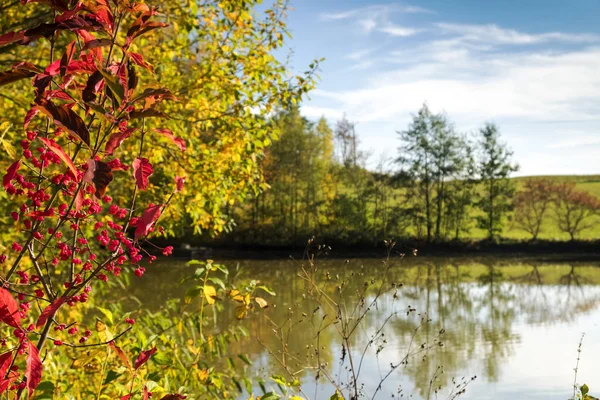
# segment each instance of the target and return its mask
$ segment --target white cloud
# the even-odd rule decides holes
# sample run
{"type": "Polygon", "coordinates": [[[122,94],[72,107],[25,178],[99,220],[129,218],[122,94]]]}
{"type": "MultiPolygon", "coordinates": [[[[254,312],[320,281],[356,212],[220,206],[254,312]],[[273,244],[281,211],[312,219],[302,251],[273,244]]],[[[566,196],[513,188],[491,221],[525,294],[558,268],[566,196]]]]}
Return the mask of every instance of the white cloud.
{"type": "Polygon", "coordinates": [[[354,16],[358,13],[358,8],[353,10],[346,11],[334,13],[324,13],[320,14],[320,18],[323,20],[340,20],[347,19],[354,16]]]}
{"type": "Polygon", "coordinates": [[[444,109],[456,118],[481,121],[490,118],[530,118],[541,120],[585,119],[596,115],[588,103],[600,103],[600,75],[596,74],[600,67],[600,48],[590,48],[561,54],[493,54],[486,57],[465,52],[453,58],[447,52],[430,55],[431,59],[427,62],[373,75],[366,87],[338,92],[316,91],[313,96],[324,96],[337,102],[340,110],[346,110],[353,119],[360,121],[390,120],[401,114],[413,112],[426,100],[433,108],[444,109]]]}
{"type": "Polygon", "coordinates": [[[360,19],[358,22],[365,32],[368,33],[372,31],[376,26],[377,22],[375,18],[363,18],[365,19],[360,19]]]}
{"type": "Polygon", "coordinates": [[[359,50],[350,53],[345,56],[346,59],[353,60],[358,60],[363,59],[363,58],[368,56],[374,52],[374,49],[370,48],[359,50]]]}
{"type": "Polygon", "coordinates": [[[359,25],[364,33],[370,33],[378,27],[377,31],[386,33],[392,36],[398,36],[402,37],[411,36],[419,32],[415,29],[396,25],[390,22],[390,15],[396,13],[431,13],[431,11],[420,7],[393,5],[374,5],[333,13],[320,14],[321,19],[329,21],[352,20],[359,25]]]}
{"type": "Polygon", "coordinates": [[[336,109],[325,107],[318,107],[307,105],[302,105],[301,110],[303,115],[308,118],[317,119],[321,117],[324,117],[331,120],[336,120],[341,119],[344,113],[336,109]]]}
{"type": "Polygon", "coordinates": [[[338,12],[328,13],[321,13],[319,17],[323,20],[342,20],[351,18],[362,15],[378,15],[392,13],[404,13],[408,14],[423,13],[435,14],[430,10],[421,7],[415,6],[392,4],[385,4],[383,5],[374,5],[356,8],[338,12]]]}
{"type": "Polygon", "coordinates": [[[592,135],[587,134],[581,131],[568,130],[563,133],[568,138],[559,140],[546,146],[546,148],[551,149],[560,149],[581,147],[588,146],[596,146],[600,145],[600,137],[592,135]]]}
{"type": "Polygon", "coordinates": [[[485,25],[458,24],[446,23],[439,23],[435,25],[444,33],[449,34],[459,35],[461,39],[466,41],[516,45],[527,45],[552,42],[590,43],[600,41],[600,36],[589,34],[572,34],[560,32],[551,32],[535,34],[525,33],[510,29],[505,29],[493,24],[485,25]]]}
{"type": "Polygon", "coordinates": [[[357,24],[360,19],[368,31],[404,37],[424,32],[406,45],[389,50],[392,41],[373,42],[381,38],[366,38],[362,48],[343,57],[356,63],[346,68],[335,68],[337,86],[329,90],[318,89],[311,94],[312,99],[302,107],[303,114],[310,118],[317,118],[323,115],[332,122],[346,114],[350,120],[358,123],[357,128],[364,148],[373,148],[376,154],[397,147],[396,131],[406,127],[413,113],[426,101],[433,111],[445,111],[461,132],[475,132],[484,121],[492,120],[498,123],[505,139],[515,151],[515,158],[522,167],[519,175],[600,172],[600,160],[593,150],[600,148],[600,117],[597,112],[600,96],[600,36],[594,34],[555,32],[528,33],[493,25],[477,25],[442,23],[414,28],[391,23],[387,13],[379,9],[380,14],[358,13],[347,17],[357,24]]]}
{"type": "Polygon", "coordinates": [[[380,29],[380,31],[390,34],[391,36],[395,36],[406,37],[411,36],[417,33],[419,31],[418,30],[411,28],[404,27],[397,25],[393,24],[389,24],[380,29]]]}
{"type": "Polygon", "coordinates": [[[349,70],[354,70],[352,71],[361,70],[365,70],[371,67],[375,64],[375,61],[371,60],[367,60],[360,62],[349,67],[349,70]]]}

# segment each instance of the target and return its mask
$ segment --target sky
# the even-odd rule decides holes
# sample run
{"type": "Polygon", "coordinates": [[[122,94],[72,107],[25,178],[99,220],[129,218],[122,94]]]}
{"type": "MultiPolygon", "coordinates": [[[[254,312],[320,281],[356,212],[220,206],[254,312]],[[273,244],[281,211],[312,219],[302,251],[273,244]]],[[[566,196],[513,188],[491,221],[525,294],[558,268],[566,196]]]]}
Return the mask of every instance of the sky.
{"type": "Polygon", "coordinates": [[[399,141],[397,132],[406,129],[413,116],[424,102],[435,112],[445,112],[458,131],[474,135],[484,122],[494,122],[499,126],[503,139],[514,152],[514,159],[520,166],[519,175],[574,174],[600,174],[600,0],[425,0],[412,2],[355,0],[291,0],[288,26],[293,37],[287,44],[291,50],[290,68],[302,72],[313,59],[325,58],[320,67],[318,86],[302,104],[301,113],[312,121],[324,116],[332,125],[345,114],[350,121],[355,122],[362,149],[371,153],[370,165],[375,165],[378,159],[396,157],[399,141]]]}

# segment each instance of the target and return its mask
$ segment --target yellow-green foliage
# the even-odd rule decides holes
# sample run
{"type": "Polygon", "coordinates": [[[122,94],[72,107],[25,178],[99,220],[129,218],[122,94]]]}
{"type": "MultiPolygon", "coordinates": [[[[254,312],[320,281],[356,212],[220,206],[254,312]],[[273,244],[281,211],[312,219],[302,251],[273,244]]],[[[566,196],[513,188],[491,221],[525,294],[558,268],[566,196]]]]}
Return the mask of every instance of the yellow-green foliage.
{"type": "MultiPolygon", "coordinates": [[[[163,110],[170,120],[148,119],[146,128],[168,128],[187,142],[187,150],[177,168],[166,170],[155,169],[150,188],[144,195],[152,199],[154,190],[172,182],[175,175],[187,177],[185,191],[169,209],[165,222],[170,222],[172,233],[181,233],[185,227],[193,226],[194,230],[222,231],[231,221],[224,209],[245,198],[248,191],[264,187],[260,163],[264,151],[278,136],[277,126],[270,124],[270,115],[278,109],[298,102],[313,86],[316,63],[311,65],[306,73],[295,76],[273,55],[282,49],[287,32],[285,22],[287,7],[285,0],[277,0],[259,8],[260,0],[147,0],[146,4],[159,8],[159,17],[170,25],[161,34],[151,33],[134,42],[131,51],[139,53],[153,66],[156,80],[173,92],[178,100],[169,103],[163,110]]],[[[23,134],[23,118],[34,95],[28,79],[3,87],[0,105],[2,111],[2,133],[8,128],[5,139],[15,147],[23,134]]],[[[15,30],[51,20],[52,16],[44,4],[32,3],[24,6],[16,2],[0,12],[0,28],[15,30]]],[[[8,69],[16,60],[33,60],[44,69],[49,63],[49,40],[40,39],[28,46],[10,46],[3,48],[0,57],[0,69],[8,69]]],[[[177,149],[158,137],[153,140],[150,162],[156,166],[172,161],[177,149]]],[[[12,156],[7,152],[1,152],[0,169],[5,170],[12,156]]],[[[133,149],[125,142],[119,155],[125,159],[132,156],[133,149]]],[[[115,188],[110,188],[110,195],[116,198],[126,194],[115,188]]],[[[151,72],[138,76],[143,86],[151,72]]],[[[120,57],[120,51],[115,48],[115,56],[120,57]]],[[[125,42],[122,29],[120,42],[125,42]]],[[[65,34],[57,40],[66,40],[65,34]]]]}

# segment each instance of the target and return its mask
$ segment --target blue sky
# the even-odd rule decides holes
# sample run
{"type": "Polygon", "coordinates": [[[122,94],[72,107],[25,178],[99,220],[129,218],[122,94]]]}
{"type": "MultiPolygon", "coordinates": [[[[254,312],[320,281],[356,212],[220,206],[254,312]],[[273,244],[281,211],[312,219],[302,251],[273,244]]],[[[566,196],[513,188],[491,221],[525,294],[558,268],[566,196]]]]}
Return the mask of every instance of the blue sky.
{"type": "Polygon", "coordinates": [[[288,23],[294,38],[287,43],[292,50],[291,67],[302,71],[312,59],[323,57],[318,87],[302,105],[302,114],[315,121],[323,114],[332,124],[344,114],[355,123],[362,149],[372,153],[370,166],[383,156],[395,158],[398,145],[397,131],[405,129],[411,117],[425,101],[433,111],[445,111],[459,132],[474,133],[486,120],[498,123],[505,141],[511,146],[521,167],[520,175],[600,173],[600,0],[428,0],[411,2],[352,0],[292,0],[288,23]]]}

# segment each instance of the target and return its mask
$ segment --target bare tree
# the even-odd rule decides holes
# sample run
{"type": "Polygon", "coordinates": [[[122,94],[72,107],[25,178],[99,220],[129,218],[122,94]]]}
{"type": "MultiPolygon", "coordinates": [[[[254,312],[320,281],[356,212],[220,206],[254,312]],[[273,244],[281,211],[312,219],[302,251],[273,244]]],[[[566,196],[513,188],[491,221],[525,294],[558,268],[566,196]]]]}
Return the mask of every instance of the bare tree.
{"type": "Polygon", "coordinates": [[[527,232],[532,235],[532,239],[536,240],[541,230],[542,223],[551,203],[554,184],[549,179],[527,179],[524,184],[522,190],[518,191],[515,198],[515,212],[514,219],[519,228],[527,232]]]}
{"type": "Polygon", "coordinates": [[[586,192],[577,190],[574,182],[566,182],[554,186],[553,191],[553,200],[555,207],[554,209],[559,229],[563,232],[568,233],[573,241],[583,230],[593,227],[593,217],[597,215],[600,205],[598,198],[586,192]]]}

